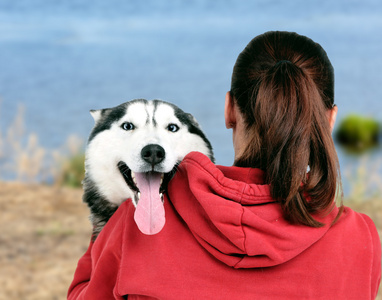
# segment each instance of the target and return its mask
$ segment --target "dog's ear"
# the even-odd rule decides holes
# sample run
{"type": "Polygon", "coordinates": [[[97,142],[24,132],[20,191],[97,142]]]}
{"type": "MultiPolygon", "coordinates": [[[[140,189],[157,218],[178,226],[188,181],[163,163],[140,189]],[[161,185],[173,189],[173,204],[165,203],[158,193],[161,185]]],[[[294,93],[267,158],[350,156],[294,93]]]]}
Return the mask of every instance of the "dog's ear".
{"type": "Polygon", "coordinates": [[[100,110],[90,110],[90,113],[93,118],[96,124],[101,118],[102,114],[102,109],[100,110]]]}
{"type": "Polygon", "coordinates": [[[188,113],[186,113],[186,115],[190,123],[199,129],[201,129],[201,127],[197,120],[196,119],[192,114],[188,113]]]}
{"type": "Polygon", "coordinates": [[[98,123],[102,117],[109,113],[112,110],[110,109],[101,109],[99,110],[90,110],[90,113],[93,118],[96,124],[97,123],[98,123]]]}

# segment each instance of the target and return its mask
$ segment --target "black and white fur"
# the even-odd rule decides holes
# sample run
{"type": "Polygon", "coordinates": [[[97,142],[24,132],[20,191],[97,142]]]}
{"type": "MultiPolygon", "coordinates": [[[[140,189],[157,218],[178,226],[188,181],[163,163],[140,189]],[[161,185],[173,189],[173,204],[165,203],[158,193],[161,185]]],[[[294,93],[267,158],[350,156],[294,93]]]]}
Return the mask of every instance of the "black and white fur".
{"type": "Polygon", "coordinates": [[[143,99],[137,99],[109,109],[92,110],[91,114],[95,121],[95,125],[89,137],[85,157],[85,177],[83,183],[84,192],[83,201],[87,203],[91,212],[90,218],[93,225],[93,237],[94,241],[106,223],[122,202],[130,198],[136,206],[139,200],[139,190],[134,181],[134,172],[146,172],[155,171],[163,174],[163,181],[159,192],[164,194],[167,184],[174,174],[177,166],[190,151],[198,151],[206,154],[214,162],[212,147],[194,117],[172,104],[159,100],[148,101],[143,99]]]}

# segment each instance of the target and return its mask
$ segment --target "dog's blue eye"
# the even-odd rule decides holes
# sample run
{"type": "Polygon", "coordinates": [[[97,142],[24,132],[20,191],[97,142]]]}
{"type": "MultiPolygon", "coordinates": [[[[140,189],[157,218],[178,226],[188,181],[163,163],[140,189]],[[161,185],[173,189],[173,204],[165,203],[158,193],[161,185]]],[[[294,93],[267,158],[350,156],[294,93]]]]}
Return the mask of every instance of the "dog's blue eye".
{"type": "Polygon", "coordinates": [[[171,132],[176,132],[180,129],[179,128],[176,124],[170,124],[167,126],[167,130],[171,132]]]}
{"type": "Polygon", "coordinates": [[[122,124],[121,127],[123,129],[127,131],[129,131],[135,129],[135,127],[132,123],[128,122],[126,122],[122,124]]]}

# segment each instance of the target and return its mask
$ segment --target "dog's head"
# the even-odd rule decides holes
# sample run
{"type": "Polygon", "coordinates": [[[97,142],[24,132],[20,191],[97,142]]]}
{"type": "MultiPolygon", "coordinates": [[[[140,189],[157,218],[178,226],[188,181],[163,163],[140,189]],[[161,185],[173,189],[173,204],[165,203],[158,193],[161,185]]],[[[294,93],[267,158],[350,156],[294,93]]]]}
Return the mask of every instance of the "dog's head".
{"type": "Polygon", "coordinates": [[[141,99],[122,104],[114,108],[90,111],[95,121],[95,125],[89,139],[86,154],[86,176],[96,185],[99,192],[109,201],[118,205],[130,197],[137,207],[136,216],[141,213],[146,214],[146,210],[163,209],[163,205],[157,204],[162,201],[162,195],[168,182],[174,174],[176,167],[187,154],[192,151],[198,151],[204,153],[213,160],[212,148],[193,116],[184,112],[172,104],[158,100],[149,101],[141,99]]]}

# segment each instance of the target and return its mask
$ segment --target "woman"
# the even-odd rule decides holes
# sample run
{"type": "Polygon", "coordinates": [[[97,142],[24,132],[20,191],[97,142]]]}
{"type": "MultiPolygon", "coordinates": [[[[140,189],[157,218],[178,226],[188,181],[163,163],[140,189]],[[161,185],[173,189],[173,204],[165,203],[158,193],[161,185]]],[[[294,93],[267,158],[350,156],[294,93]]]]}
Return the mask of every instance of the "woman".
{"type": "Polygon", "coordinates": [[[168,195],[165,199],[166,225],[159,234],[152,236],[141,235],[133,220],[134,208],[130,201],[126,201],[109,221],[94,244],[90,244],[88,251],[80,260],[68,295],[70,299],[219,299],[375,299],[381,275],[381,246],[375,226],[368,217],[345,207],[338,208],[335,204],[336,189],[340,184],[339,166],[331,135],[337,111],[334,101],[334,80],[333,69],[325,52],[320,46],[304,36],[286,32],[268,32],[253,39],[239,56],[233,71],[231,89],[226,95],[225,112],[226,127],[233,129],[233,143],[235,151],[235,163],[233,167],[214,166],[205,155],[194,152],[185,157],[168,188],[168,195]]]}

